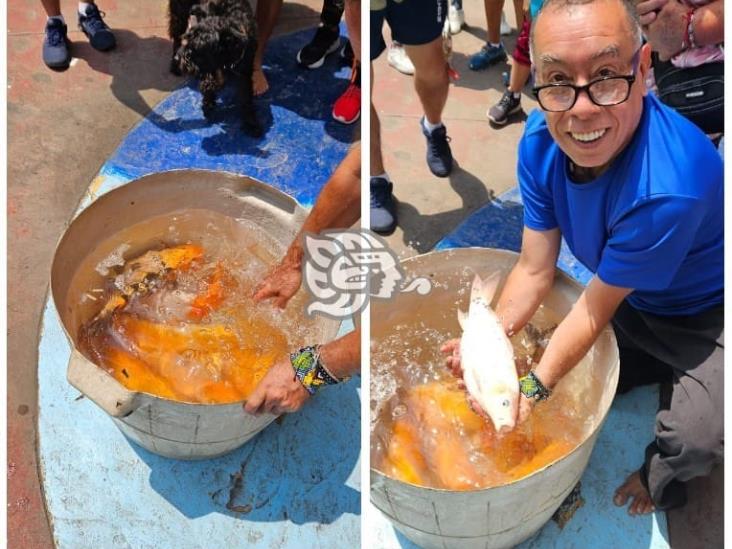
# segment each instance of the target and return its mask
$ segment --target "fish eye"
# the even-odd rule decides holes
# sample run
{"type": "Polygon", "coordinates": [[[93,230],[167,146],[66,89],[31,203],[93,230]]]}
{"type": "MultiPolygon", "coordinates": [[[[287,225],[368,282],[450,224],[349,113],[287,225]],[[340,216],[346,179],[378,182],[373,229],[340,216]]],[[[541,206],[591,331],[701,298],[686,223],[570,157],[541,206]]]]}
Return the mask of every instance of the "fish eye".
{"type": "Polygon", "coordinates": [[[510,405],[510,401],[507,399],[506,399],[502,402],[502,406],[505,407],[509,407],[510,405]]]}

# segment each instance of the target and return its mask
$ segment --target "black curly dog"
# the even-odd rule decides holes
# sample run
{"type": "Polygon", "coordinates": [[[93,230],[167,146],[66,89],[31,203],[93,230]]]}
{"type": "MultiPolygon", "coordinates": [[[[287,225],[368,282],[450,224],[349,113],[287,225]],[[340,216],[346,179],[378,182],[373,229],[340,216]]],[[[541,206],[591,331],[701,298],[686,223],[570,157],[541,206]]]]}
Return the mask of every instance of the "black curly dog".
{"type": "Polygon", "coordinates": [[[202,109],[205,117],[209,119],[215,104],[216,92],[223,87],[227,74],[237,78],[237,98],[241,106],[241,121],[244,131],[254,137],[261,137],[263,130],[256,117],[253,100],[252,82],[253,62],[257,46],[255,18],[248,0],[169,0],[169,34],[174,43],[170,71],[178,75],[182,73],[197,77],[200,81],[199,88],[203,96],[202,109]],[[189,19],[195,15],[196,23],[189,27],[189,19]]]}

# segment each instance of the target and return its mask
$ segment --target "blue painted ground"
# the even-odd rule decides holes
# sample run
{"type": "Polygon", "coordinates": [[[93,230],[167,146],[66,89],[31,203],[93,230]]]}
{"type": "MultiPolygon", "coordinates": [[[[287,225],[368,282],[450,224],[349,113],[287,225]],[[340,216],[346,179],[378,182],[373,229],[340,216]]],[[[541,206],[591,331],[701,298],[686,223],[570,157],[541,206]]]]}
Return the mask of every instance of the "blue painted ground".
{"type": "MultiPolygon", "coordinates": [[[[65,379],[70,350],[50,300],[45,309],[39,352],[39,448],[46,501],[58,549],[182,549],[254,547],[302,548],[319,547],[358,547],[360,538],[360,378],[323,391],[300,412],[273,424],[245,446],[221,458],[199,462],[172,461],[147,452],[126,439],[102,411],[72,388],[65,379]],[[242,475],[241,488],[234,491],[236,474],[242,475]]],[[[332,121],[331,105],[348,83],[349,70],[339,67],[333,57],[318,71],[305,72],[295,68],[295,52],[310,39],[311,30],[271,41],[266,68],[273,93],[257,102],[257,109],[269,131],[263,140],[250,139],[238,129],[236,108],[226,106],[227,90],[215,121],[211,125],[202,118],[199,94],[191,84],[175,91],[129,134],[101,170],[81,204],[81,210],[101,194],[144,174],[176,168],[220,169],[250,175],[283,190],[308,207],[346,152],[354,129],[332,121]]]]}
{"type": "MultiPolygon", "coordinates": [[[[658,392],[656,386],[640,388],[615,399],[596,444],[588,466],[581,480],[581,494],[585,502],[563,529],[551,520],[530,540],[520,545],[519,549],[669,549],[666,513],[659,512],[641,517],[630,517],[624,508],[615,507],[611,502],[614,491],[630,473],[638,469],[642,463],[645,448],[653,436],[654,420],[658,402],[658,392]]],[[[454,231],[436,245],[437,249],[464,247],[491,247],[519,251],[523,221],[523,207],[518,189],[513,189],[471,215],[454,231]]],[[[384,549],[413,549],[417,547],[395,530],[381,513],[371,505],[366,517],[367,531],[373,532],[375,546],[384,549]]],[[[592,274],[577,261],[563,242],[558,263],[559,267],[581,283],[587,284],[592,274]]]]}

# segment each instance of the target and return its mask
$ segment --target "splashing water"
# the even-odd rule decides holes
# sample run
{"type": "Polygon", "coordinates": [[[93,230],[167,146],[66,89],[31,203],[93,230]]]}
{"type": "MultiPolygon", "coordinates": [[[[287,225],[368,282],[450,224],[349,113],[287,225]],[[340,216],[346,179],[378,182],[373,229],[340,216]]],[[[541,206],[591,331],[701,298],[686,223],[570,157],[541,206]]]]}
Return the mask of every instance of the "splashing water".
{"type": "MultiPolygon", "coordinates": [[[[498,486],[518,480],[548,465],[575,449],[594,428],[597,390],[590,390],[593,380],[591,376],[576,376],[558,385],[551,399],[538,404],[526,422],[504,436],[497,436],[492,424],[474,413],[468,404],[465,391],[445,367],[445,358],[438,350],[445,341],[459,336],[459,328],[452,315],[466,295],[463,289],[452,293],[454,304],[432,303],[433,311],[426,322],[401,312],[372,330],[371,393],[371,462],[373,467],[390,477],[416,485],[453,490],[470,490],[498,486]]],[[[519,375],[524,375],[540,359],[558,320],[542,307],[529,325],[511,338],[519,375]]],[[[577,368],[588,367],[592,357],[590,353],[577,368]]]]}
{"type": "Polygon", "coordinates": [[[286,356],[293,348],[319,340],[320,335],[314,321],[302,318],[305,298],[302,291],[296,295],[283,313],[266,303],[255,304],[251,297],[254,289],[274,265],[284,249],[257,225],[206,210],[188,210],[154,218],[126,229],[101,244],[84,261],[75,274],[72,285],[82,289],[78,300],[69,304],[74,309],[80,351],[129,389],[189,403],[226,403],[244,401],[275,361],[286,356]]]}

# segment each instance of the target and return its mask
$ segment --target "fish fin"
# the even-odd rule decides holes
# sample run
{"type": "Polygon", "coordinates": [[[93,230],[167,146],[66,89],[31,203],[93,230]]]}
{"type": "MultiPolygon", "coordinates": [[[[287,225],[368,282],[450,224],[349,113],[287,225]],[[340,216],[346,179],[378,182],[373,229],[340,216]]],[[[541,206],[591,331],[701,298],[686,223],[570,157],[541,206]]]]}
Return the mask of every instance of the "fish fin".
{"type": "Polygon", "coordinates": [[[464,331],[467,324],[468,315],[469,314],[461,310],[458,310],[457,315],[459,324],[461,328],[464,331]]]}
{"type": "Polygon", "coordinates": [[[495,296],[496,292],[501,280],[501,275],[500,271],[496,271],[484,280],[476,273],[471,290],[471,302],[477,299],[482,299],[489,306],[490,306],[495,296]]]}

